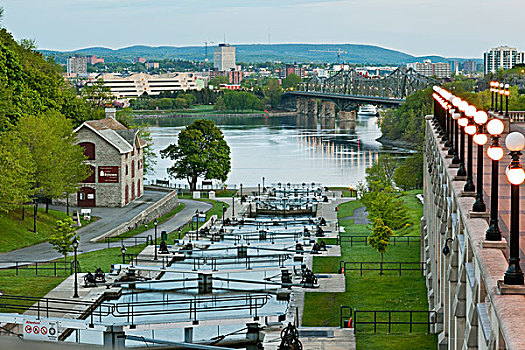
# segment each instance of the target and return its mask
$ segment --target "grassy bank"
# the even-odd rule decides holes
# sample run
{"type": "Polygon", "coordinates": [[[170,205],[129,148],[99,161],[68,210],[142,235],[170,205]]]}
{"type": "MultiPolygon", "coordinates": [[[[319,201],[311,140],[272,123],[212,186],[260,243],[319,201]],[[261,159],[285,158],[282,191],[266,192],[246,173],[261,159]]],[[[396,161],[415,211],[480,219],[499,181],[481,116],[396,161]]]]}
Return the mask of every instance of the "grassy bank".
{"type": "Polygon", "coordinates": [[[46,214],[44,209],[38,209],[37,222],[37,233],[32,232],[33,228],[33,208],[25,210],[25,219],[22,221],[22,210],[20,209],[5,213],[0,216],[0,252],[6,252],[47,241],[55,226],[57,220],[62,219],[66,217],[67,213],[50,209],[46,214]]]}
{"type": "MultiPolygon", "coordinates": [[[[361,277],[359,271],[346,271],[346,293],[307,293],[305,297],[305,312],[303,318],[303,326],[339,326],[340,322],[339,314],[341,305],[347,305],[360,310],[428,310],[425,281],[420,271],[403,271],[402,276],[395,272],[390,271],[380,275],[378,271],[365,271],[361,277]]],[[[374,334],[366,329],[356,333],[357,349],[407,349],[407,339],[410,339],[411,349],[437,349],[437,344],[436,336],[426,334],[426,326],[419,326],[415,327],[416,332],[408,334],[408,326],[393,326],[392,334],[387,334],[387,326],[378,326],[378,333],[374,334]]],[[[380,254],[372,248],[361,243],[350,247],[350,242],[343,241],[341,248],[341,257],[315,257],[313,264],[314,273],[338,273],[340,260],[351,261],[364,261],[375,262],[380,261],[380,254]]],[[[395,245],[391,244],[384,256],[384,262],[419,262],[419,241],[408,245],[404,243],[395,245]]],[[[415,196],[417,191],[406,192],[403,198],[409,209],[409,215],[412,226],[395,234],[419,236],[419,225],[422,214],[422,205],[415,196]]],[[[366,225],[355,225],[352,220],[340,220],[340,225],[344,226],[346,231],[345,235],[350,236],[368,235],[369,231],[366,225]]],[[[338,218],[344,218],[353,215],[354,210],[363,206],[358,200],[339,205],[338,218]]]]}

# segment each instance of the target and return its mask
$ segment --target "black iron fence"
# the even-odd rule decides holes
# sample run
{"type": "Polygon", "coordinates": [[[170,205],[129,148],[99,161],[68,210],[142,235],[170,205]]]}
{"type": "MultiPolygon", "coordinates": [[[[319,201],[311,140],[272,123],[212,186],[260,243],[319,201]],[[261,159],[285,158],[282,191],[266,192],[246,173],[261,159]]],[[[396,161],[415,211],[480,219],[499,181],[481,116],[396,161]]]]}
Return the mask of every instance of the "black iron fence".
{"type": "MultiPolygon", "coordinates": [[[[368,245],[368,235],[338,235],[337,242],[340,246],[341,242],[350,243],[350,246],[365,244],[364,245],[368,245]]],[[[420,243],[420,236],[391,236],[388,244],[396,245],[405,244],[408,246],[412,243],[420,243]]]]}
{"type": "MultiPolygon", "coordinates": [[[[43,262],[41,261],[0,261],[0,271],[11,272],[16,276],[25,275],[28,273],[35,276],[50,277],[66,277],[74,273],[75,265],[74,261],[43,262]]],[[[77,268],[77,272],[82,272],[78,261],[76,261],[77,268]]]]}
{"type": "MultiPolygon", "coordinates": [[[[431,326],[436,323],[436,312],[425,310],[360,310],[354,309],[352,323],[355,332],[371,332],[376,333],[380,332],[395,333],[409,333],[420,332],[431,333],[431,326]]],[[[341,312],[342,314],[345,306],[341,306],[341,312]]]]}
{"type": "Polygon", "coordinates": [[[110,244],[112,243],[119,242],[121,247],[122,246],[134,246],[145,243],[148,245],[155,243],[151,235],[149,235],[145,237],[105,237],[103,241],[107,244],[107,248],[110,248],[110,244]]]}
{"type": "Polygon", "coordinates": [[[339,261],[339,273],[346,273],[350,271],[359,271],[361,276],[363,276],[363,272],[368,271],[379,271],[380,275],[386,272],[397,272],[401,276],[403,271],[419,271],[424,277],[424,272],[425,262],[365,262],[343,261],[339,261]]]}

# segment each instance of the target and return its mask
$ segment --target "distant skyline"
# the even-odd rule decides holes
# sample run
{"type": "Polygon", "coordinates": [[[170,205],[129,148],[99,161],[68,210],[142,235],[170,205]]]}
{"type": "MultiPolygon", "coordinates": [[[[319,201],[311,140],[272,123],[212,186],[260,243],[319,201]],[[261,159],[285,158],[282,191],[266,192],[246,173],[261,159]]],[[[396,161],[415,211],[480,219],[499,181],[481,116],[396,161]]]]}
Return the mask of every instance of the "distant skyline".
{"type": "Polygon", "coordinates": [[[525,50],[523,38],[525,23],[522,19],[525,8],[524,0],[507,0],[498,5],[495,1],[481,0],[440,1],[428,0],[212,0],[4,0],[4,18],[2,24],[17,38],[35,39],[38,48],[65,51],[97,46],[116,48],[138,45],[159,46],[203,46],[205,41],[212,41],[215,45],[225,40],[233,44],[301,43],[334,44],[342,43],[367,44],[398,50],[417,56],[436,55],[448,57],[482,58],[483,52],[493,47],[505,45],[525,50]],[[501,14],[496,20],[495,13],[501,14]]]}

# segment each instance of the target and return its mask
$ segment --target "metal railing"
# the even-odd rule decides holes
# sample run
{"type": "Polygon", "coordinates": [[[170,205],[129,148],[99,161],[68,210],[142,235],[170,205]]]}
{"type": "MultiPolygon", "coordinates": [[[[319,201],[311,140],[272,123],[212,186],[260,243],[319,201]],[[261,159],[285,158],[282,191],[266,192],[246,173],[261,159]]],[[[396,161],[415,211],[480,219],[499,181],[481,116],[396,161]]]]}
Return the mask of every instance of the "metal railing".
{"type": "Polygon", "coordinates": [[[436,311],[420,310],[360,310],[354,309],[353,314],[353,319],[354,331],[368,332],[372,331],[372,325],[373,327],[373,333],[378,333],[378,326],[382,329],[387,330],[388,333],[392,333],[393,330],[393,326],[399,326],[394,329],[396,332],[403,333],[409,332],[407,333],[421,332],[424,325],[426,333],[430,333],[431,331],[430,326],[436,323],[436,311]]]}
{"type": "MultiPolygon", "coordinates": [[[[368,235],[338,235],[337,240],[337,244],[339,245],[343,242],[349,242],[351,247],[354,245],[358,245],[363,242],[365,246],[368,245],[368,235]]],[[[420,236],[391,236],[389,241],[391,245],[396,245],[404,243],[408,245],[411,243],[420,243],[420,236]]]]}
{"type": "Polygon", "coordinates": [[[154,243],[152,236],[153,235],[149,235],[145,237],[105,237],[103,241],[107,244],[107,248],[110,248],[110,243],[119,242],[121,246],[130,246],[134,245],[135,246],[140,244],[145,243],[149,245],[154,243]]]}
{"type": "Polygon", "coordinates": [[[340,328],[351,328],[353,324],[352,322],[353,312],[353,308],[349,306],[340,305],[340,328]]]}
{"type": "MultiPolygon", "coordinates": [[[[54,261],[50,262],[40,261],[0,261],[0,271],[14,271],[16,276],[20,276],[21,271],[34,271],[34,276],[51,277],[66,277],[74,273],[75,263],[73,260],[68,262],[63,261],[59,262],[54,261]]],[[[77,272],[82,272],[78,261],[76,262],[77,268],[77,272]]]]}
{"type": "Polygon", "coordinates": [[[349,271],[359,271],[362,277],[364,271],[379,271],[381,275],[384,272],[393,271],[398,272],[399,276],[401,276],[403,271],[420,271],[423,277],[424,275],[425,262],[363,262],[343,261],[339,261],[339,273],[345,273],[349,271]]]}

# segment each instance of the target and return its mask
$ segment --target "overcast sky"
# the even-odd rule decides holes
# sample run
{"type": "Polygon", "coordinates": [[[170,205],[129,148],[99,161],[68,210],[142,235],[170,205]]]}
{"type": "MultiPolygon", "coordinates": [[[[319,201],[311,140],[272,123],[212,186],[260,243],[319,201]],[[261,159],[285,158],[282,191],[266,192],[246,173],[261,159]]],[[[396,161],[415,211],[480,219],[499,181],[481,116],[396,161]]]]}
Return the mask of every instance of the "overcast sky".
{"type": "Polygon", "coordinates": [[[154,46],[165,45],[176,46],[203,45],[204,41],[222,42],[224,33],[227,41],[233,44],[250,43],[267,43],[270,35],[270,43],[354,43],[371,44],[394,49],[416,55],[428,55],[435,54],[450,57],[482,57],[482,53],[489,48],[505,44],[525,51],[525,0],[332,0],[101,0],[4,0],[1,4],[5,9],[3,25],[18,38],[33,38],[40,49],[70,50],[94,46],[117,48],[138,44],[154,46]]]}

